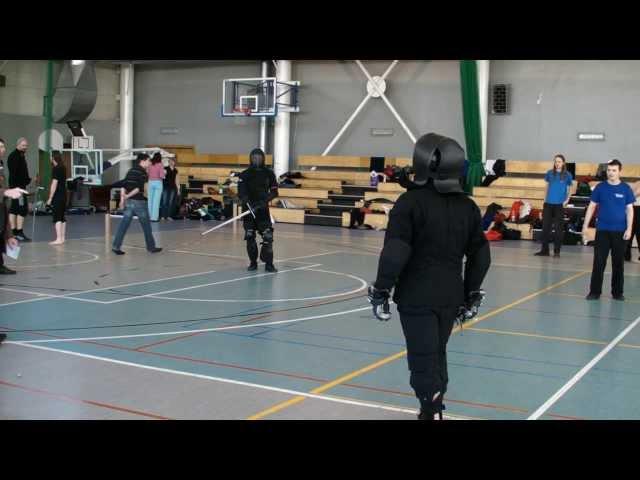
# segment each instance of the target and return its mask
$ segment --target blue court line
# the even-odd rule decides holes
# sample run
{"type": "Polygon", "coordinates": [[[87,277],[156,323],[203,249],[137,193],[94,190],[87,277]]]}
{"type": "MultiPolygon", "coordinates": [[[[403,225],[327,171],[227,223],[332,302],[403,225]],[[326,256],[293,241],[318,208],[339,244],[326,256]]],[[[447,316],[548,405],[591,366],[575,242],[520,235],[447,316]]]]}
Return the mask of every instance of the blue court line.
{"type": "Polygon", "coordinates": [[[567,376],[563,376],[551,375],[529,372],[514,370],[491,367],[487,367],[456,363],[448,361],[448,366],[454,366],[466,368],[471,368],[499,372],[514,374],[518,374],[537,377],[544,378],[549,378],[565,380],[567,379],[567,376]]]}
{"type": "Polygon", "coordinates": [[[592,318],[610,320],[630,323],[634,320],[627,320],[623,318],[610,316],[603,317],[602,315],[587,315],[565,312],[543,311],[545,310],[530,309],[514,307],[510,310],[523,311],[535,313],[541,313],[553,315],[558,315],[574,317],[581,318],[592,318]]]}
{"type": "MultiPolygon", "coordinates": [[[[248,313],[272,306],[274,302],[268,303],[257,307],[245,310],[242,310],[238,312],[232,313],[229,315],[236,315],[241,314],[248,313]]],[[[342,289],[337,289],[323,290],[316,293],[323,295],[331,294],[336,292],[339,293],[345,290],[341,288],[342,289]]],[[[185,325],[183,328],[189,327],[213,320],[204,319],[185,325]]],[[[294,303],[292,302],[278,302],[281,303],[294,303]]],[[[324,305],[316,305],[320,307],[324,305]]],[[[279,311],[275,313],[280,313],[279,311]]]]}
{"type": "MultiPolygon", "coordinates": [[[[355,337],[344,336],[324,334],[313,332],[303,331],[305,330],[289,329],[286,326],[282,327],[264,327],[272,331],[281,330],[285,330],[289,332],[305,334],[323,337],[358,341],[366,343],[378,344],[385,345],[391,345],[401,347],[406,347],[405,343],[371,340],[355,337]]],[[[263,333],[268,333],[266,332],[260,332],[263,333]]],[[[251,335],[255,336],[256,334],[251,335]]]]}
{"type": "Polygon", "coordinates": [[[388,352],[375,352],[350,349],[339,347],[334,347],[323,345],[292,341],[290,340],[283,340],[260,337],[256,337],[249,335],[245,335],[236,333],[232,333],[227,331],[216,332],[221,334],[247,338],[258,341],[268,341],[295,345],[310,346],[324,349],[333,350],[344,351],[354,353],[359,353],[368,355],[379,356],[384,356],[388,355],[388,352]]]}
{"type": "MultiPolygon", "coordinates": [[[[272,305],[272,302],[267,304],[258,306],[258,307],[243,310],[236,312],[228,314],[231,315],[238,315],[248,313],[262,309],[268,307],[272,305]]],[[[181,328],[188,328],[200,324],[207,322],[210,322],[222,320],[227,320],[220,317],[220,319],[204,319],[193,322],[193,323],[186,324],[181,328]]]]}
{"type": "MultiPolygon", "coordinates": [[[[228,332],[217,332],[227,335],[244,337],[264,341],[270,341],[280,343],[309,346],[331,350],[337,350],[383,357],[388,355],[388,352],[383,353],[362,351],[350,349],[305,343],[286,340],[280,340],[261,337],[250,337],[246,335],[239,334],[228,332]]],[[[463,364],[448,362],[449,366],[456,366],[484,370],[509,373],[514,374],[520,374],[544,378],[562,379],[566,381],[566,376],[547,375],[538,373],[526,372],[516,370],[502,369],[497,368],[463,364]]]]}
{"type": "MultiPolygon", "coordinates": [[[[288,332],[304,334],[314,336],[357,341],[365,343],[397,346],[401,348],[406,347],[405,343],[379,341],[346,336],[324,334],[295,329],[284,327],[264,327],[267,331],[260,332],[256,334],[244,335],[254,338],[265,333],[269,333],[276,330],[285,330],[288,332]]],[[[491,354],[467,352],[448,349],[447,353],[454,353],[464,355],[511,360],[543,365],[581,368],[583,364],[577,364],[528,359],[519,357],[491,354]]],[[[594,367],[593,370],[621,374],[626,374],[640,376],[640,373],[628,372],[617,370],[594,367]]]]}

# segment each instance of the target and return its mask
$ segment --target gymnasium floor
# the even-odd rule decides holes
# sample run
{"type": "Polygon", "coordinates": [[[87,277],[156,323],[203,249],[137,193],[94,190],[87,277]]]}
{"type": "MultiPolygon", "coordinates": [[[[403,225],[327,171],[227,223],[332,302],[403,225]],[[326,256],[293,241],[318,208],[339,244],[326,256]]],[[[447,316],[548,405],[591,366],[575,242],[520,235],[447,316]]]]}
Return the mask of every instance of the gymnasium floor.
{"type": "MultiPolygon", "coordinates": [[[[396,310],[388,324],[375,320],[366,301],[366,284],[374,278],[384,232],[283,224],[276,224],[275,245],[278,273],[248,272],[242,228],[229,226],[204,237],[199,233],[214,225],[187,220],[153,225],[157,242],[165,251],[151,256],[144,250],[142,231],[135,220],[124,242],[125,257],[114,256],[104,238],[104,215],[69,216],[69,239],[63,247],[48,246],[53,234],[50,217],[37,217],[35,242],[23,246],[17,275],[0,277],[0,329],[10,333],[0,348],[0,419],[414,419],[418,404],[409,386],[404,344],[396,310]]],[[[460,333],[456,328],[449,343],[449,390],[445,399],[447,419],[640,419],[640,308],[639,263],[625,264],[625,303],[613,301],[608,294],[611,275],[607,273],[601,301],[585,302],[592,258],[591,247],[564,247],[560,259],[532,257],[538,246],[528,241],[492,243],[492,266],[484,285],[487,297],[480,316],[460,333]]],[[[25,230],[30,235],[33,219],[29,217],[25,230]]]]}

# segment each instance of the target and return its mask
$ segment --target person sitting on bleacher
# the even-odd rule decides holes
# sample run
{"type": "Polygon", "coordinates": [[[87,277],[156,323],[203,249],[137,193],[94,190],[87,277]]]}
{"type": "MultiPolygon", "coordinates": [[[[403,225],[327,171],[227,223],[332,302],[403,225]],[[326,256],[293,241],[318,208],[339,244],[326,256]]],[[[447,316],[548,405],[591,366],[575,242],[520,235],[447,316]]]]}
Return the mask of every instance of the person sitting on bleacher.
{"type": "Polygon", "coordinates": [[[350,213],[350,223],[349,228],[351,229],[359,227],[364,225],[364,220],[367,213],[371,214],[372,212],[371,207],[371,201],[365,201],[363,207],[359,208],[353,208],[350,213]]]}

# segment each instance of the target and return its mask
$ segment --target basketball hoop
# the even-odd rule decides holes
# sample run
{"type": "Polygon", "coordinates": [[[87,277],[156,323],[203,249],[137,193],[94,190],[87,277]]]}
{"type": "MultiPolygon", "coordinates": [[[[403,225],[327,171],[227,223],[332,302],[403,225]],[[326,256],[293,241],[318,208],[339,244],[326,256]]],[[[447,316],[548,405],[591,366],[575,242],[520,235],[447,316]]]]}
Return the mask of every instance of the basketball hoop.
{"type": "Polygon", "coordinates": [[[234,107],[233,111],[239,113],[241,113],[246,116],[251,116],[252,111],[250,107],[234,107]]]}

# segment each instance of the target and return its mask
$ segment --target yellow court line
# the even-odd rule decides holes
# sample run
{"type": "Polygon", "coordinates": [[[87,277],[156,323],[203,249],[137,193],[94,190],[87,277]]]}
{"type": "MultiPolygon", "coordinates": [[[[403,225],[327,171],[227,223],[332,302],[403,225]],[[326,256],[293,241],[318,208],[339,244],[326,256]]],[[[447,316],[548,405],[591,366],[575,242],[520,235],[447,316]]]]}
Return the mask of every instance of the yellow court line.
{"type": "MultiPolygon", "coordinates": [[[[562,292],[557,293],[553,292],[555,293],[550,293],[549,295],[559,296],[563,296],[575,298],[584,298],[587,296],[585,295],[576,294],[560,293],[562,292]]],[[[640,303],[640,301],[627,298],[624,303],[640,303]]],[[[603,297],[606,298],[611,298],[609,297],[603,297]]]]}
{"type": "MultiPolygon", "coordinates": [[[[584,339],[569,337],[550,336],[538,334],[523,332],[498,330],[483,328],[472,327],[464,329],[478,332],[504,335],[508,335],[530,337],[548,340],[554,340],[566,342],[588,344],[603,345],[607,345],[609,342],[584,339]]],[[[629,348],[640,349],[640,345],[626,344],[622,344],[622,343],[617,346],[629,348]]]]}
{"type": "MultiPolygon", "coordinates": [[[[330,382],[313,389],[310,393],[315,394],[320,394],[336,386],[375,369],[405,356],[408,351],[404,350],[357,370],[336,379],[330,382]]],[[[589,271],[582,271],[565,279],[504,306],[489,312],[468,323],[465,329],[485,319],[498,314],[508,309],[525,302],[552,289],[574,280],[589,273],[589,271]]],[[[300,403],[307,398],[303,396],[298,396],[283,402],[281,402],[267,409],[261,411],[247,418],[247,420],[258,420],[289,407],[300,403]]],[[[459,331],[459,327],[455,327],[452,331],[453,334],[459,331]]]]}
{"type": "MultiPolygon", "coordinates": [[[[360,369],[345,375],[337,379],[313,389],[310,393],[315,394],[320,394],[340,384],[348,381],[356,377],[388,363],[389,363],[406,355],[406,350],[399,352],[360,369]]],[[[259,412],[247,418],[249,420],[256,420],[276,412],[304,401],[306,397],[302,396],[298,396],[275,405],[265,410],[259,412]]]]}

